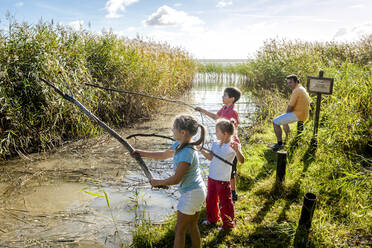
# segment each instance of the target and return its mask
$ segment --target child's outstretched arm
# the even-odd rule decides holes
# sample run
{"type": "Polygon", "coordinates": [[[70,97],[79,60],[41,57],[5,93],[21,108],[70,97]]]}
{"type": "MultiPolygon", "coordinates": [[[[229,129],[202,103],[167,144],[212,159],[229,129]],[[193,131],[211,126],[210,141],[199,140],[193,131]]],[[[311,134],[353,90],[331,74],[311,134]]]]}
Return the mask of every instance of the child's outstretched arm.
{"type": "Polygon", "coordinates": [[[206,151],[204,149],[200,150],[200,151],[206,159],[211,160],[213,159],[213,154],[210,152],[206,151]]]}
{"type": "Polygon", "coordinates": [[[218,115],[208,111],[202,108],[198,107],[196,107],[195,110],[200,112],[206,115],[215,120],[216,120],[220,117],[218,115]]]}
{"type": "Polygon", "coordinates": [[[242,153],[240,147],[239,149],[239,144],[237,142],[233,141],[232,143],[231,141],[231,146],[234,151],[236,152],[236,156],[239,163],[244,163],[245,159],[243,154],[242,153]]]}
{"type": "Polygon", "coordinates": [[[172,157],[174,154],[174,150],[170,148],[170,149],[163,151],[151,151],[139,150],[135,149],[132,154],[137,153],[142,157],[152,158],[158,160],[163,160],[172,157]]]}
{"type": "Polygon", "coordinates": [[[151,178],[150,183],[153,187],[170,185],[174,185],[179,183],[185,174],[190,165],[189,163],[185,162],[179,162],[177,166],[177,167],[176,171],[174,175],[168,178],[164,179],[152,179],[151,178]]]}

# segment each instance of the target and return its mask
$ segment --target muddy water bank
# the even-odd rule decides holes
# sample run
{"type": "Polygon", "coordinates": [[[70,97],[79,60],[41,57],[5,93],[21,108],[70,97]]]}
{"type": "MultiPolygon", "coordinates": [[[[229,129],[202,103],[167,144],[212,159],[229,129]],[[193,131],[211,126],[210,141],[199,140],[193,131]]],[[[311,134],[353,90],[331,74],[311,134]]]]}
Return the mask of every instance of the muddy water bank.
{"type": "MultiPolygon", "coordinates": [[[[130,244],[131,234],[136,219],[149,218],[154,223],[159,223],[175,211],[178,195],[176,187],[172,187],[168,190],[157,190],[151,189],[139,167],[120,143],[105,133],[99,137],[70,143],[49,153],[34,154],[0,164],[0,247],[118,247],[120,243],[130,244]],[[105,198],[88,194],[83,190],[104,196],[103,190],[108,194],[110,209],[105,198]]],[[[123,137],[135,133],[156,133],[170,136],[173,118],[179,113],[187,113],[196,115],[202,123],[208,127],[209,134],[208,141],[212,140],[214,135],[214,122],[189,108],[172,104],[165,104],[153,119],[118,132],[123,137]]],[[[195,82],[190,94],[184,100],[191,103],[199,103],[201,107],[216,112],[221,106],[223,89],[229,82],[195,82]]],[[[168,148],[171,143],[167,140],[151,137],[130,139],[131,144],[138,148],[157,150],[168,148]]],[[[155,177],[165,177],[173,173],[171,159],[159,162],[145,159],[155,177]]],[[[255,110],[248,94],[244,94],[237,106],[243,126],[249,123],[249,113],[255,110]]],[[[201,160],[204,177],[208,172],[207,161],[201,160]]]]}
{"type": "MultiPolygon", "coordinates": [[[[0,187],[0,247],[38,247],[42,246],[63,247],[117,247],[120,242],[129,244],[135,218],[149,218],[156,222],[160,222],[173,212],[177,197],[175,189],[163,190],[151,190],[149,185],[138,165],[129,155],[126,149],[116,140],[105,133],[99,137],[70,143],[49,153],[33,154],[9,161],[0,163],[0,172],[1,176],[0,187]],[[82,190],[103,195],[102,189],[108,194],[110,205],[109,209],[105,198],[93,196],[82,190]]],[[[145,122],[127,129],[119,130],[119,134],[124,137],[133,133],[143,133],[152,132],[170,135],[170,127],[175,116],[180,113],[191,112],[186,108],[173,105],[165,105],[158,111],[162,112],[154,120],[145,122]]],[[[150,149],[155,143],[158,150],[169,146],[168,141],[151,138],[130,141],[135,147],[150,149]]],[[[166,161],[161,163],[146,161],[155,176],[163,176],[170,173],[170,163],[166,161]]]]}

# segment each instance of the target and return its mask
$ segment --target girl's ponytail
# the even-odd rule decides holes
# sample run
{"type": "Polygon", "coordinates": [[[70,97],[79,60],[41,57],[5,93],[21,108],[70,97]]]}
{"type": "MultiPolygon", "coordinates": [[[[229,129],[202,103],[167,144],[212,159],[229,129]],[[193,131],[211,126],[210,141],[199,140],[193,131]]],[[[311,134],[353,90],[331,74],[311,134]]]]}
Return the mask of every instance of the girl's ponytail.
{"type": "Polygon", "coordinates": [[[184,130],[186,131],[192,136],[196,135],[199,127],[200,127],[201,130],[200,137],[197,141],[189,143],[185,143],[181,145],[178,146],[175,152],[177,153],[185,147],[188,146],[194,146],[201,145],[203,146],[205,141],[206,131],[205,127],[199,123],[198,122],[196,118],[190,115],[180,115],[175,119],[174,124],[174,128],[178,129],[179,130],[184,130]]]}
{"type": "Polygon", "coordinates": [[[201,145],[200,151],[202,149],[205,142],[206,131],[205,127],[201,124],[198,123],[198,127],[199,126],[201,130],[200,137],[197,141],[190,143],[190,145],[195,146],[201,145]]]}

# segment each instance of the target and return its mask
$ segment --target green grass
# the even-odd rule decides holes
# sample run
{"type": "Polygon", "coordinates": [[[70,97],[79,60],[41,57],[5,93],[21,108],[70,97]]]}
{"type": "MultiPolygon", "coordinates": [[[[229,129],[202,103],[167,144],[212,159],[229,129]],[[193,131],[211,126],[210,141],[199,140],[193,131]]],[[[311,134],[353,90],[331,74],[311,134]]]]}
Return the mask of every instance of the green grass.
{"type": "MultiPolygon", "coordinates": [[[[257,53],[256,57],[247,63],[245,73],[250,79],[247,88],[253,92],[258,109],[253,127],[238,131],[245,144],[243,148],[247,161],[238,168],[238,189],[240,198],[236,205],[236,228],[229,233],[220,233],[214,228],[201,227],[202,242],[204,247],[290,247],[294,245],[304,195],[308,192],[316,194],[318,199],[307,247],[370,247],[372,238],[372,200],[371,196],[372,180],[371,164],[372,90],[371,58],[372,36],[368,36],[355,43],[330,43],[268,40],[257,53]],[[276,142],[271,122],[273,117],[285,111],[288,101],[289,91],[284,77],[296,73],[304,83],[307,75],[317,76],[320,68],[324,70],[326,77],[333,77],[335,81],[332,95],[322,97],[317,149],[315,154],[311,151],[310,142],[313,131],[313,118],[305,123],[303,134],[296,147],[294,136],[289,140],[285,148],[288,153],[286,177],[282,187],[277,187],[275,182],[276,166],[276,155],[267,145],[276,142]]],[[[171,247],[174,234],[175,215],[167,222],[160,226],[143,225],[135,230],[133,247],[171,247]],[[138,242],[146,239],[146,244],[138,242]]],[[[213,65],[202,69],[209,73],[224,73],[223,69],[213,65]]],[[[205,218],[205,210],[203,210],[201,219],[205,218]]],[[[312,102],[317,99],[312,95],[312,102]]]]}
{"type": "MultiPolygon", "coordinates": [[[[359,244],[361,248],[366,247],[371,237],[371,228],[372,218],[370,193],[371,185],[371,174],[365,173],[362,164],[352,160],[345,154],[341,154],[321,142],[314,157],[309,151],[309,142],[312,132],[311,123],[307,123],[301,140],[297,148],[291,148],[287,145],[288,159],[285,182],[282,187],[275,187],[276,153],[269,148],[267,144],[274,142],[274,135],[271,125],[264,124],[253,129],[244,148],[246,162],[239,166],[238,190],[239,194],[239,200],[235,205],[237,226],[229,233],[220,232],[215,228],[208,228],[201,226],[202,243],[204,247],[290,247],[293,245],[301,210],[304,193],[311,192],[317,195],[318,200],[314,215],[308,243],[309,247],[353,247],[359,244]]],[[[173,214],[168,222],[157,226],[152,226],[147,223],[137,228],[135,232],[133,247],[172,247],[174,232],[175,217],[173,214]]],[[[203,210],[200,220],[205,219],[205,210],[203,210]]],[[[294,129],[291,134],[296,134],[294,129]]]]}

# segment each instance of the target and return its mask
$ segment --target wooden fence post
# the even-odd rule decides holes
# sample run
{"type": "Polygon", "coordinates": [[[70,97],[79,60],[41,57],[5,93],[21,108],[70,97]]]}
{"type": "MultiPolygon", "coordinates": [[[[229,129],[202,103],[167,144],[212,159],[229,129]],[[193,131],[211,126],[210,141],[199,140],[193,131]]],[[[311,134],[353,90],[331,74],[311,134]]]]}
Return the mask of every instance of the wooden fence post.
{"type": "Polygon", "coordinates": [[[295,239],[294,242],[294,247],[299,248],[306,248],[306,245],[308,241],[308,237],[315,208],[317,199],[316,195],[312,193],[306,193],[304,197],[303,206],[302,205],[301,215],[296,233],[295,239]]]}
{"type": "Polygon", "coordinates": [[[281,183],[283,182],[285,177],[286,171],[286,162],[287,152],[285,151],[278,151],[277,154],[277,163],[276,178],[276,182],[281,183]]]}

